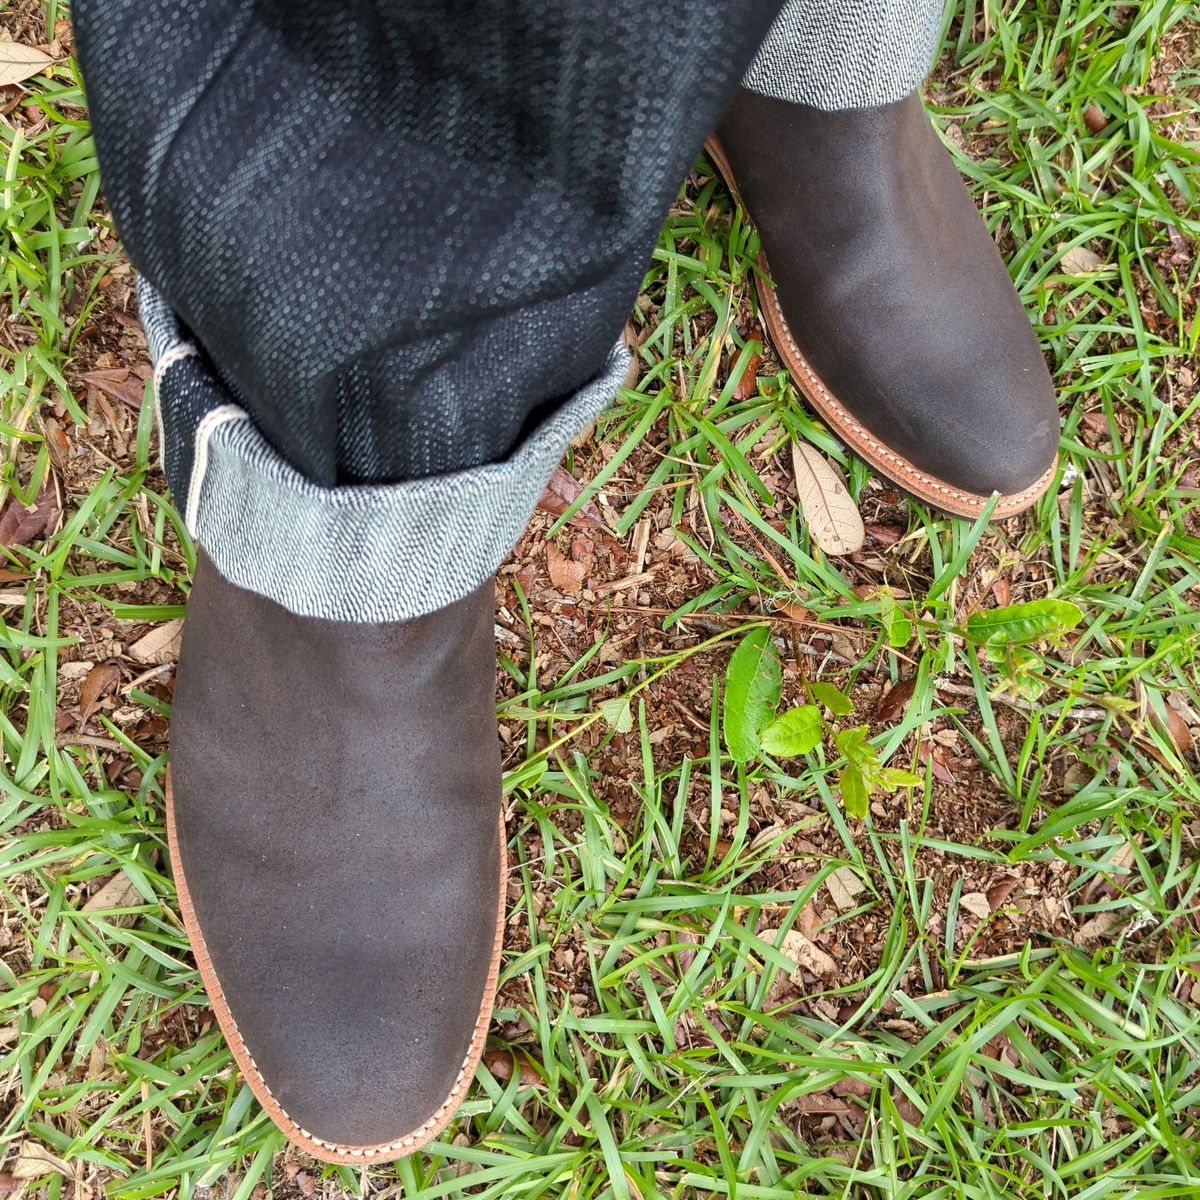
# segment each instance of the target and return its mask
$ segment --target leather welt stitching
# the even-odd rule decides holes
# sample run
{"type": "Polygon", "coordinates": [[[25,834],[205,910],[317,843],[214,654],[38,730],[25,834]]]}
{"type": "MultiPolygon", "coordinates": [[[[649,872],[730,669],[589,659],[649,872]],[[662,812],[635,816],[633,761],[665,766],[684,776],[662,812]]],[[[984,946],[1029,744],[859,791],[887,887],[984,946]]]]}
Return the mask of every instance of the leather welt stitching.
{"type": "MultiPolygon", "coordinates": [[[[304,1140],[343,1156],[366,1160],[384,1157],[406,1149],[414,1149],[434,1134],[448,1111],[454,1108],[469,1085],[467,1071],[476,1055],[481,1030],[490,1014],[491,1006],[486,1000],[493,992],[499,963],[495,952],[485,985],[484,1000],[474,1026],[467,1053],[445,1100],[421,1126],[393,1142],[365,1147],[354,1147],[324,1140],[304,1129],[288,1114],[265,1080],[243,1037],[223,992],[205,938],[193,911],[191,923],[196,931],[194,950],[207,975],[211,978],[219,1015],[223,1014],[243,1056],[252,1068],[260,1086],[289,1127],[304,1140]]],[[[181,902],[192,908],[186,881],[172,836],[173,865],[180,883],[181,902]]],[[[496,942],[500,940],[502,925],[498,922],[496,942]]]]}
{"type": "MultiPolygon", "coordinates": [[[[893,465],[902,476],[975,507],[982,508],[989,498],[958,490],[925,473],[874,437],[832,394],[811,367],[797,344],[784,315],[774,287],[770,282],[770,273],[764,251],[759,253],[758,264],[764,278],[755,282],[767,313],[773,335],[777,325],[796,362],[784,362],[790,369],[804,376],[832,411],[828,416],[837,423],[843,424],[876,454],[893,465]]],[[[1047,471],[1029,487],[1018,493],[1001,497],[995,512],[1000,513],[1021,505],[1023,500],[1035,498],[1047,488],[1057,470],[1057,453],[1047,471]]],[[[710,136],[704,148],[738,205],[746,210],[727,158],[717,138],[710,136]]]]}
{"type": "MultiPolygon", "coordinates": [[[[956,489],[925,473],[875,438],[832,394],[808,363],[793,336],[780,307],[774,288],[764,282],[761,290],[772,316],[794,357],[800,372],[832,410],[835,420],[842,422],[877,454],[893,465],[901,475],[918,482],[935,491],[968,503],[982,506],[987,501],[986,497],[956,489]]],[[[1057,455],[1048,470],[1034,483],[1020,492],[1002,496],[999,507],[1003,508],[1041,494],[1057,470],[1057,455]]],[[[761,258],[761,267],[766,272],[765,256],[761,258]]]]}

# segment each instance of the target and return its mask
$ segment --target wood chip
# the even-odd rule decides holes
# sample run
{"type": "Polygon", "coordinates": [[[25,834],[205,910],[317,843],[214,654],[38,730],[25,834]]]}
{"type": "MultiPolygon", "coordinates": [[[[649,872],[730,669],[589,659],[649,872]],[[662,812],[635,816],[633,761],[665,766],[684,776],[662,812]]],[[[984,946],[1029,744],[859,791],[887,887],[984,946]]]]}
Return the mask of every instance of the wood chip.
{"type": "Polygon", "coordinates": [[[792,443],[792,458],[800,507],[816,543],[826,553],[832,555],[846,555],[861,549],[865,541],[865,528],[860,514],[836,469],[813,447],[805,443],[792,443]]]}
{"type": "Polygon", "coordinates": [[[633,550],[634,574],[640,574],[643,570],[647,553],[650,533],[650,518],[642,518],[635,526],[632,543],[633,550]]]}

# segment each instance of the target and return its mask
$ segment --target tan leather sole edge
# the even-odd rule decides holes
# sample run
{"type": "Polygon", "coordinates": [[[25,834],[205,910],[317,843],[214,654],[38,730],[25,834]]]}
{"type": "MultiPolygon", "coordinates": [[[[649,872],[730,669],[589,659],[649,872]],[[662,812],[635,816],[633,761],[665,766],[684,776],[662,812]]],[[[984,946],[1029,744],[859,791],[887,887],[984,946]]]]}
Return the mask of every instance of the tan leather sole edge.
{"type": "MultiPolygon", "coordinates": [[[[938,509],[966,518],[978,517],[992,497],[967,492],[921,470],[870,433],[828,389],[800,350],[783,314],[775,287],[771,283],[765,253],[759,252],[758,265],[761,275],[755,278],[761,309],[773,346],[806,398],[836,433],[864,461],[918,499],[938,509]]],[[[1057,472],[1057,454],[1047,471],[1033,484],[1019,492],[1001,496],[992,511],[993,520],[1015,515],[1032,505],[1049,488],[1057,472]]],[[[704,148],[736,202],[745,210],[728,161],[716,138],[709,138],[704,148]]]]}
{"type": "Polygon", "coordinates": [[[198,968],[218,1022],[236,1062],[256,1098],[274,1122],[291,1141],[322,1161],[343,1164],[367,1164],[391,1160],[411,1154],[435,1138],[449,1123],[469,1089],[484,1048],[498,980],[506,907],[507,841],[502,810],[500,816],[500,890],[493,953],[485,985],[485,990],[469,1049],[449,1094],[425,1122],[415,1129],[385,1143],[362,1146],[350,1146],[329,1142],[310,1133],[293,1120],[276,1100],[245,1043],[223,993],[195,913],[177,845],[170,771],[166,778],[166,818],[169,852],[183,921],[198,968]]]}

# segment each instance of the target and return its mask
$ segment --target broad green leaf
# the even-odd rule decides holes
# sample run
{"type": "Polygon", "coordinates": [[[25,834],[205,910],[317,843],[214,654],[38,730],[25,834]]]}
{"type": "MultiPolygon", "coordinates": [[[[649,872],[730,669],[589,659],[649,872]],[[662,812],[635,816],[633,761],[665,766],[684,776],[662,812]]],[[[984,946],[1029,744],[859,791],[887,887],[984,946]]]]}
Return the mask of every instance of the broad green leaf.
{"type": "Polygon", "coordinates": [[[852,764],[868,768],[872,768],[878,765],[878,754],[874,747],[867,741],[868,726],[859,726],[843,730],[836,736],[836,748],[852,764]]]}
{"type": "Polygon", "coordinates": [[[874,777],[874,783],[882,790],[893,791],[899,788],[917,786],[923,782],[921,777],[911,772],[896,768],[884,767],[878,770],[874,777]]]}
{"type": "Polygon", "coordinates": [[[624,734],[630,732],[633,726],[633,720],[630,702],[628,698],[623,696],[610,699],[601,703],[599,707],[604,719],[616,732],[624,734]]]}
{"type": "Polygon", "coordinates": [[[896,648],[906,646],[912,635],[912,626],[903,609],[889,592],[883,591],[880,593],[881,611],[881,619],[888,636],[889,645],[896,648]]]}
{"type": "Polygon", "coordinates": [[[781,665],[770,639],[770,631],[764,627],[753,630],[742,639],[727,665],[723,717],[723,731],[726,744],[732,757],[739,762],[747,762],[760,754],[762,730],[771,722],[779,703],[781,687],[781,665]]]}
{"type": "Polygon", "coordinates": [[[780,715],[763,730],[761,737],[762,751],[777,756],[797,756],[809,753],[820,743],[822,734],[822,722],[819,709],[811,704],[790,709],[780,715]]]}
{"type": "Polygon", "coordinates": [[[847,815],[853,819],[862,820],[867,816],[870,790],[863,773],[855,763],[851,762],[839,772],[839,785],[844,809],[847,815]]]}
{"type": "Polygon", "coordinates": [[[1054,639],[1078,625],[1083,616],[1082,611],[1072,602],[1048,598],[1011,605],[999,609],[973,612],[967,620],[967,632],[974,639],[991,646],[999,644],[1025,644],[1054,639]]]}
{"type": "Polygon", "coordinates": [[[814,702],[823,706],[836,716],[842,716],[849,715],[853,710],[853,702],[844,692],[830,684],[822,682],[813,682],[808,685],[811,696],[814,702]]]}

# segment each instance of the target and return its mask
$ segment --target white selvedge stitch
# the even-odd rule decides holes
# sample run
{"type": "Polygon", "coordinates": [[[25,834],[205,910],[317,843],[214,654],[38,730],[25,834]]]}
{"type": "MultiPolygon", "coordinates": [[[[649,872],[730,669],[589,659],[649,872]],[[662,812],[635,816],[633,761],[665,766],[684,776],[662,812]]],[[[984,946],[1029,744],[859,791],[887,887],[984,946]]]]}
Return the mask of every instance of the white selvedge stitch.
{"type": "Polygon", "coordinates": [[[224,403],[207,412],[197,427],[195,437],[194,457],[184,513],[184,524],[193,538],[197,537],[199,505],[202,486],[208,463],[208,445],[213,432],[221,425],[232,421],[249,420],[248,412],[236,405],[224,403]]]}

